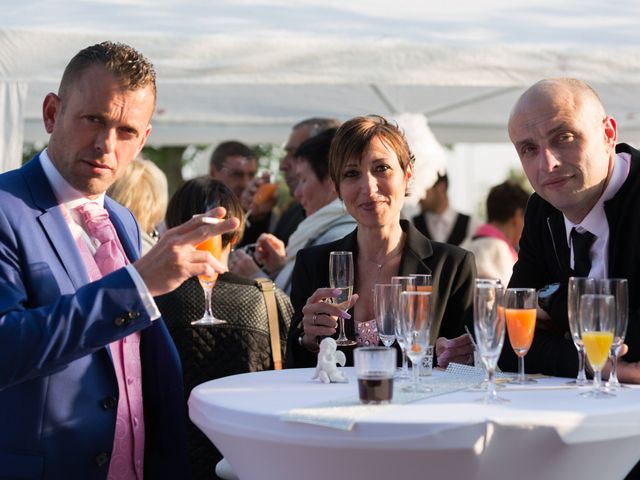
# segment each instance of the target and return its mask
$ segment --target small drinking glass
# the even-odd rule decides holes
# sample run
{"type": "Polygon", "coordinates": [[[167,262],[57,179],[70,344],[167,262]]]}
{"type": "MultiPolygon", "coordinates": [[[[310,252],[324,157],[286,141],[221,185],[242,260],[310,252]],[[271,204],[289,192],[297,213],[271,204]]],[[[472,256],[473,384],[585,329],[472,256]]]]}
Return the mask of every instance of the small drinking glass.
{"type": "Polygon", "coordinates": [[[390,347],[395,342],[395,322],[397,301],[395,300],[399,294],[400,285],[388,284],[376,284],[374,287],[374,311],[379,338],[386,347],[390,347]]]}
{"type": "Polygon", "coordinates": [[[501,306],[503,294],[503,289],[500,282],[481,282],[475,284],[474,293],[474,327],[478,349],[487,373],[486,394],[482,399],[476,400],[484,403],[491,404],[508,402],[508,400],[497,395],[494,379],[495,369],[501,352],[504,340],[505,322],[504,310],[501,306]]]}
{"type": "Polygon", "coordinates": [[[421,386],[419,380],[419,366],[426,353],[430,340],[430,332],[432,320],[432,309],[431,292],[405,291],[400,294],[400,317],[403,324],[403,333],[406,345],[407,355],[411,359],[413,367],[413,384],[414,392],[425,391],[430,391],[431,389],[423,385],[421,386]]]}
{"type": "Polygon", "coordinates": [[[575,380],[567,383],[581,387],[590,384],[586,377],[585,368],[585,352],[584,345],[580,336],[579,319],[579,309],[580,299],[583,294],[591,293],[595,293],[595,279],[583,277],[570,277],[568,283],[567,301],[568,305],[568,321],[573,342],[577,350],[579,363],[578,368],[578,374],[575,380]]]}
{"type": "Polygon", "coordinates": [[[614,296],[616,305],[615,312],[615,322],[614,335],[609,358],[612,363],[612,369],[608,381],[606,385],[608,389],[614,391],[624,387],[619,381],[617,377],[617,360],[626,335],[628,320],[628,284],[627,279],[613,278],[604,279],[598,280],[598,292],[604,294],[610,294],[614,296]]]}
{"type": "Polygon", "coordinates": [[[400,292],[408,290],[413,290],[415,285],[415,278],[408,276],[393,276],[391,279],[391,283],[395,285],[399,285],[398,296],[393,299],[396,303],[395,330],[395,334],[402,353],[402,366],[400,371],[395,376],[396,379],[409,379],[408,365],[408,361],[405,338],[403,335],[403,326],[400,320],[400,312],[399,308],[400,292]]]}
{"type": "MultiPolygon", "coordinates": [[[[198,279],[204,291],[205,297],[205,310],[202,318],[192,321],[190,325],[201,326],[224,324],[228,322],[217,318],[212,314],[212,292],[218,275],[216,272],[213,276],[199,275],[198,279]]],[[[210,252],[216,259],[220,259],[222,251],[222,244],[221,235],[214,235],[195,246],[197,250],[210,252]]],[[[221,219],[209,217],[203,217],[202,221],[206,223],[218,223],[221,219]]]]}
{"type": "Polygon", "coordinates": [[[525,373],[524,357],[530,348],[533,338],[535,329],[536,319],[537,293],[535,289],[529,288],[508,288],[505,293],[504,298],[504,311],[506,319],[506,325],[511,345],[518,358],[518,376],[508,383],[522,384],[537,383],[534,379],[528,378],[525,373]]]}
{"type": "Polygon", "coordinates": [[[584,344],[587,357],[594,371],[593,380],[593,388],[586,392],[582,392],[581,395],[592,398],[607,398],[616,396],[603,388],[601,377],[601,371],[607,360],[613,341],[615,326],[616,301],[613,295],[599,294],[585,294],[581,296],[579,311],[580,317],[581,338],[584,344]]]}
{"type": "Polygon", "coordinates": [[[359,397],[361,402],[365,404],[381,404],[388,403],[392,400],[393,392],[393,381],[396,364],[397,353],[395,349],[384,347],[372,346],[374,347],[362,347],[354,349],[354,365],[358,381],[359,397]]]}
{"type": "MultiPolygon", "coordinates": [[[[354,275],[353,258],[352,252],[346,251],[335,251],[330,253],[329,266],[329,277],[330,287],[336,289],[340,290],[339,296],[333,298],[333,303],[337,304],[342,310],[346,311],[353,292],[354,275]]],[[[341,316],[339,319],[339,335],[335,343],[340,346],[349,346],[356,345],[356,341],[347,338],[345,334],[344,320],[341,316]]]]}
{"type": "Polygon", "coordinates": [[[417,291],[432,292],[433,287],[432,286],[432,274],[410,274],[409,276],[415,279],[415,286],[417,291]]]}

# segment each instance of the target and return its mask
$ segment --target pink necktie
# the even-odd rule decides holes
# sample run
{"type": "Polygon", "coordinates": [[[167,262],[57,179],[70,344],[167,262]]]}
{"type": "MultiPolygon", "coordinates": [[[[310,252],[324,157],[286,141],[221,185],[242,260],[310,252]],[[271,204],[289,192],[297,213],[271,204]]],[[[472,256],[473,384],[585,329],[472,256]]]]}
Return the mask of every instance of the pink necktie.
{"type": "MultiPolygon", "coordinates": [[[[141,335],[137,332],[109,345],[116,373],[120,395],[117,408],[117,416],[113,447],[108,474],[108,480],[141,480],[143,476],[144,438],[144,423],[139,342],[141,335]]],[[[89,236],[101,242],[94,256],[95,263],[103,276],[127,265],[128,261],[113,225],[106,210],[95,202],[88,202],[76,208],[82,219],[89,236]]]]}
{"type": "Polygon", "coordinates": [[[125,255],[107,211],[95,202],[88,202],[76,208],[84,222],[89,235],[98,240],[100,244],[94,256],[94,259],[100,270],[103,276],[108,274],[124,266],[128,263],[125,255]]]}

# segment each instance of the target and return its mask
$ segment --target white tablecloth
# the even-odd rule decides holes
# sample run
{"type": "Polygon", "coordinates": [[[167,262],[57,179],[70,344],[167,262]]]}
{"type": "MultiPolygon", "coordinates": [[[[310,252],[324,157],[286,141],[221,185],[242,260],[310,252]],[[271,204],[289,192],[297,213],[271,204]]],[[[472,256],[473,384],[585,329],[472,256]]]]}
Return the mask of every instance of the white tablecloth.
{"type": "Polygon", "coordinates": [[[372,407],[350,431],[282,420],[289,411],[344,399],[357,399],[357,384],[352,369],[345,369],[351,383],[326,385],[311,380],[313,369],[299,369],[246,374],[223,378],[200,385],[192,391],[189,401],[190,417],[226,457],[242,480],[263,479],[388,479],[392,478],[475,479],[622,479],[640,458],[640,388],[623,389],[614,399],[601,400],[579,397],[577,388],[563,388],[568,379],[546,378],[531,388],[508,387],[499,393],[511,402],[500,405],[486,405],[473,402],[482,396],[482,392],[460,391],[409,404],[372,407]]]}

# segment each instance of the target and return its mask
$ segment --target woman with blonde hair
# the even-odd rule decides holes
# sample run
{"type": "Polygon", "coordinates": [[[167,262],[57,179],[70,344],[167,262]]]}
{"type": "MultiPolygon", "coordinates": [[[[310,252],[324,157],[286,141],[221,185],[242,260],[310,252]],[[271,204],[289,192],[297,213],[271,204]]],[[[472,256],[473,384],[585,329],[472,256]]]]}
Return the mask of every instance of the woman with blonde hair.
{"type": "Polygon", "coordinates": [[[128,165],[122,176],[111,186],[107,193],[110,197],[131,210],[140,225],[143,256],[154,245],[158,237],[156,227],[164,218],[168,202],[168,183],[165,175],[160,168],[150,161],[139,157],[128,165]]]}

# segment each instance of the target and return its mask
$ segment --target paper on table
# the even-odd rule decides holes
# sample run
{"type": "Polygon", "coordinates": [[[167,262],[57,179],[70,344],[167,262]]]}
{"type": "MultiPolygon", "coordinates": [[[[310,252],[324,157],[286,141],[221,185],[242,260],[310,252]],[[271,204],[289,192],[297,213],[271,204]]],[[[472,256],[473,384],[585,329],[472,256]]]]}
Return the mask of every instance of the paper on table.
{"type": "Polygon", "coordinates": [[[484,374],[482,370],[464,365],[450,364],[444,374],[432,377],[423,378],[422,383],[427,385],[431,388],[431,392],[421,392],[403,391],[404,384],[395,384],[392,405],[362,405],[356,395],[324,403],[312,407],[293,409],[281,416],[281,420],[304,423],[350,431],[357,422],[370,414],[395,405],[410,403],[433,397],[466,389],[479,383],[483,380],[484,374]],[[475,370],[481,371],[479,375],[475,370]]]}

